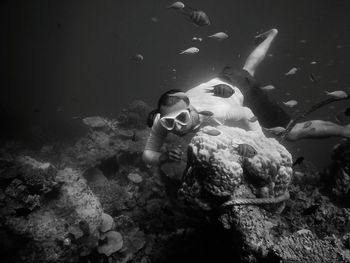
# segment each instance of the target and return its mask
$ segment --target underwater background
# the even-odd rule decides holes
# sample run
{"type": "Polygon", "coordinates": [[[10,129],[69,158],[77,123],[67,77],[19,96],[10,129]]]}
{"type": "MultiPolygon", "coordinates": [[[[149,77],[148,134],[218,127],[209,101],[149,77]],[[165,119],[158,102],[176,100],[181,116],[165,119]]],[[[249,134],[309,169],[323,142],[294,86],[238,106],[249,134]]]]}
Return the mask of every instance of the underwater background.
{"type": "MultiPolygon", "coordinates": [[[[210,79],[226,65],[241,69],[246,58],[254,47],[254,35],[275,27],[280,31],[266,58],[256,71],[256,78],[263,84],[272,84],[277,88],[270,93],[279,102],[295,98],[299,103],[296,107],[286,110],[293,116],[299,110],[304,110],[325,97],[323,90],[349,90],[350,70],[347,64],[350,58],[349,17],[350,3],[345,0],[317,0],[301,1],[253,0],[187,1],[187,5],[204,10],[212,20],[209,27],[196,27],[175,11],[165,8],[172,2],[159,0],[129,1],[116,0],[96,1],[53,1],[37,0],[33,1],[3,0],[0,8],[1,46],[1,115],[2,123],[1,136],[3,140],[20,139],[33,146],[55,140],[69,140],[80,134],[82,128],[80,119],[71,119],[75,116],[116,116],[131,100],[140,99],[155,108],[159,95],[170,88],[180,88],[186,90],[210,79]],[[230,37],[224,41],[215,41],[205,37],[220,31],[226,32],[230,37]],[[192,46],[198,47],[201,52],[192,56],[181,56],[178,52],[192,46]],[[301,68],[296,75],[289,76],[283,75],[293,67],[301,68]],[[143,54],[144,60],[139,63],[129,59],[136,54],[143,54]],[[311,73],[319,80],[314,84],[309,77],[311,73]],[[203,42],[192,41],[192,37],[203,37],[203,42]]],[[[331,148],[339,139],[304,140],[287,144],[290,151],[314,162],[318,167],[322,167],[330,161],[329,155],[331,148]]],[[[349,106],[347,101],[341,101],[320,109],[306,118],[334,121],[334,116],[349,106]]]]}
{"type": "MultiPolygon", "coordinates": [[[[266,57],[256,70],[255,77],[261,86],[272,85],[276,88],[267,92],[269,96],[294,119],[327,98],[325,90],[350,92],[350,24],[349,20],[350,2],[346,0],[235,0],[194,0],[184,1],[185,7],[203,10],[210,18],[211,25],[196,26],[178,10],[168,7],[174,2],[163,0],[50,0],[1,0],[0,5],[0,79],[1,83],[0,108],[0,257],[2,262],[116,263],[227,262],[257,263],[310,262],[350,262],[350,140],[346,138],[328,138],[278,141],[272,134],[254,134],[235,127],[207,127],[181,137],[170,134],[164,142],[164,149],[187,149],[180,162],[152,166],[145,163],[142,154],[151,130],[146,125],[147,114],[155,108],[160,95],[170,89],[188,90],[216,76],[227,65],[239,70],[256,45],[254,36],[276,27],[279,32],[266,57]],[[218,32],[225,32],[229,37],[221,41],[208,37],[218,32]],[[199,47],[199,53],[192,55],[179,53],[191,47],[199,47]],[[287,107],[283,102],[297,100],[297,106],[287,107]]],[[[321,129],[328,124],[309,120],[331,121],[350,129],[349,96],[335,99],[300,120],[305,124],[299,130],[314,132],[312,125],[321,129]]]]}

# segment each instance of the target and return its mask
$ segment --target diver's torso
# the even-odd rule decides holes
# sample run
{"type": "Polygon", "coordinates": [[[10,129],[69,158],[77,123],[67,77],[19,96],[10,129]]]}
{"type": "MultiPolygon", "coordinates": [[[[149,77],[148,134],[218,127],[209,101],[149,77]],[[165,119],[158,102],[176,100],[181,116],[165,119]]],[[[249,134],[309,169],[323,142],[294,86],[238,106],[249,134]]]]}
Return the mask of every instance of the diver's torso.
{"type": "Polygon", "coordinates": [[[199,111],[208,110],[206,111],[211,111],[214,113],[214,117],[220,121],[220,122],[224,123],[227,117],[227,113],[236,109],[239,110],[243,105],[243,96],[240,90],[236,87],[232,85],[217,78],[214,78],[207,82],[199,85],[187,91],[186,93],[190,100],[191,105],[192,105],[199,111]],[[234,94],[228,98],[222,98],[214,95],[213,93],[209,92],[216,84],[224,84],[230,86],[234,90],[234,94]]]}

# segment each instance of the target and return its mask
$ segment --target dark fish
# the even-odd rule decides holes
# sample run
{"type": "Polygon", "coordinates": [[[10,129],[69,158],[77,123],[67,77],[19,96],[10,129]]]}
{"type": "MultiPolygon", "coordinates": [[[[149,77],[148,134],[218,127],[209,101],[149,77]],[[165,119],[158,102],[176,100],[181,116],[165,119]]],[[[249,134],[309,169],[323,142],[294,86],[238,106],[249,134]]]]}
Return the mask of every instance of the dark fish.
{"type": "Polygon", "coordinates": [[[300,156],[302,157],[298,157],[295,162],[294,162],[292,166],[294,167],[295,165],[299,165],[303,162],[304,158],[305,157],[300,156]]]}
{"type": "Polygon", "coordinates": [[[309,76],[309,78],[312,82],[317,83],[318,83],[318,81],[315,76],[311,73],[309,76]]]}
{"type": "Polygon", "coordinates": [[[200,26],[207,26],[211,24],[209,18],[205,12],[200,10],[194,10],[190,12],[189,16],[189,20],[195,24],[195,25],[200,26]]]}
{"type": "Polygon", "coordinates": [[[254,157],[257,153],[257,152],[254,147],[248,144],[239,144],[236,149],[239,155],[241,155],[243,157],[250,158],[254,157]]]}
{"type": "Polygon", "coordinates": [[[248,120],[251,122],[255,122],[259,119],[255,116],[254,116],[248,120]]]}
{"type": "Polygon", "coordinates": [[[214,115],[215,114],[211,111],[204,110],[204,111],[197,112],[200,114],[204,116],[210,117],[214,115]]]}
{"type": "Polygon", "coordinates": [[[129,59],[136,62],[140,62],[143,61],[144,58],[143,55],[139,54],[137,54],[133,56],[129,59]]]}
{"type": "Polygon", "coordinates": [[[217,136],[221,134],[221,132],[220,131],[215,129],[210,129],[212,130],[207,130],[203,132],[205,133],[212,136],[217,136]]]}
{"type": "Polygon", "coordinates": [[[350,108],[349,108],[344,111],[344,115],[349,116],[350,116],[350,108]]]}
{"type": "Polygon", "coordinates": [[[235,92],[233,88],[232,89],[229,85],[223,84],[219,84],[212,87],[214,88],[208,91],[214,94],[214,95],[222,98],[228,98],[232,96],[235,92]]]}
{"type": "Polygon", "coordinates": [[[305,123],[303,127],[304,129],[307,128],[312,125],[312,121],[309,121],[305,123]]]}
{"type": "Polygon", "coordinates": [[[137,132],[133,131],[131,139],[133,139],[131,140],[135,142],[136,140],[136,133],[137,132]]]}

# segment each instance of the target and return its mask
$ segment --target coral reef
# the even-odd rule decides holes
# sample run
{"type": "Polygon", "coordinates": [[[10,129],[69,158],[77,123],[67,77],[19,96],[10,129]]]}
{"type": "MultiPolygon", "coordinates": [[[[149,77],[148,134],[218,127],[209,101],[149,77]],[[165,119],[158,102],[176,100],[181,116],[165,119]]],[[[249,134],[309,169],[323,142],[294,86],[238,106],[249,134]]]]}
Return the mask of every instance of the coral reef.
{"type": "Polygon", "coordinates": [[[102,208],[98,200],[88,187],[85,181],[77,171],[67,168],[63,170],[59,170],[47,163],[42,163],[28,156],[24,156],[15,159],[1,160],[2,164],[5,162],[12,167],[13,172],[11,178],[2,173],[1,180],[10,180],[5,188],[1,188],[1,227],[27,241],[25,246],[17,253],[13,254],[13,262],[75,262],[80,250],[88,244],[79,241],[84,234],[81,225],[85,225],[89,230],[89,237],[98,236],[98,229],[101,223],[102,208]]]}
{"type": "Polygon", "coordinates": [[[189,147],[189,163],[180,192],[181,196],[195,208],[206,211],[214,222],[218,222],[225,228],[234,231],[235,242],[240,248],[238,253],[243,262],[350,262],[350,255],[341,240],[344,240],[343,233],[349,225],[348,218],[349,211],[345,209],[338,209],[322,196],[313,185],[314,189],[313,195],[308,195],[297,186],[289,185],[292,177],[291,156],[286,149],[275,140],[236,128],[219,127],[221,134],[217,136],[211,136],[205,132],[211,127],[205,128],[194,137],[189,147]],[[271,201],[274,197],[282,195],[288,188],[292,190],[290,195],[292,199],[263,206],[242,204],[225,207],[221,206],[229,200],[242,199],[250,201],[262,199],[271,201]],[[248,144],[256,149],[256,156],[244,157],[240,151],[232,151],[232,146],[240,144],[248,144]],[[313,219],[304,220],[307,212],[314,215],[321,205],[314,208],[316,195],[323,206],[323,210],[313,219]],[[334,220],[338,220],[343,217],[342,227],[338,226],[339,232],[330,231],[327,227],[337,224],[334,220]],[[324,221],[324,229],[316,230],[318,220],[324,221]],[[328,226],[327,222],[333,215],[333,221],[328,226]],[[310,207],[305,207],[306,201],[310,202],[310,207]],[[300,195],[305,197],[300,203],[300,195]],[[287,208],[282,212],[285,203],[287,208]],[[334,233],[339,233],[337,238],[334,233]],[[319,237],[322,231],[323,236],[319,237]]]}
{"type": "Polygon", "coordinates": [[[45,145],[37,151],[32,151],[15,142],[9,142],[4,150],[0,151],[0,245],[3,249],[0,254],[10,262],[119,262],[223,262],[349,262],[350,236],[350,211],[348,207],[348,157],[349,142],[344,142],[333,150],[334,164],[322,175],[306,160],[292,171],[292,158],[289,152],[274,139],[239,129],[220,126],[203,128],[200,132],[180,137],[168,135],[164,148],[179,146],[186,152],[180,163],[168,163],[159,168],[144,165],[141,156],[149,131],[145,126],[145,119],[148,109],[144,103],[134,102],[119,121],[96,116],[86,119],[86,134],[70,145],[45,145]]]}
{"type": "Polygon", "coordinates": [[[128,107],[123,109],[121,113],[118,117],[118,121],[120,122],[120,126],[124,128],[133,129],[131,128],[138,129],[143,129],[147,127],[146,122],[148,113],[152,110],[146,103],[140,100],[136,100],[134,101],[128,105],[128,107]]]}

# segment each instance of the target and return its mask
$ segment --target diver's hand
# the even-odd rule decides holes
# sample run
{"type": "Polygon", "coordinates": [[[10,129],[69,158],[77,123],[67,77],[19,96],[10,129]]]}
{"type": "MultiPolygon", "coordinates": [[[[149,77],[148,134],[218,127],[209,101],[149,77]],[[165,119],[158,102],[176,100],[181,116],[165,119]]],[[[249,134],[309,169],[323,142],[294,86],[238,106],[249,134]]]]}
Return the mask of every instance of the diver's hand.
{"type": "Polygon", "coordinates": [[[180,147],[177,147],[162,153],[160,156],[159,160],[161,164],[163,164],[169,162],[180,162],[182,158],[183,152],[180,147]]]}

